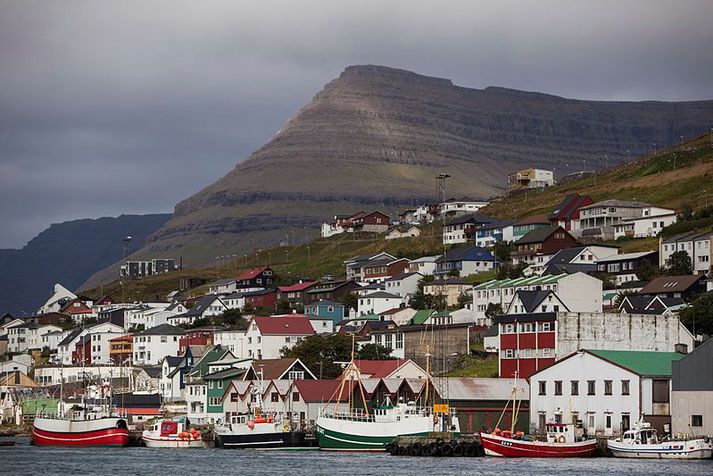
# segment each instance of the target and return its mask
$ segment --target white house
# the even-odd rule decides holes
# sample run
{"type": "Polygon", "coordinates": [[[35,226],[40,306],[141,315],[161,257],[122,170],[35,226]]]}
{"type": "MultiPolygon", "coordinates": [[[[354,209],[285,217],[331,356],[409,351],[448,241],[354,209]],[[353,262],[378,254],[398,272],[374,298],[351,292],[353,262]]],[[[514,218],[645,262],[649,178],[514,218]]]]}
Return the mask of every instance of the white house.
{"type": "Polygon", "coordinates": [[[234,278],[228,278],[215,281],[208,284],[208,290],[207,294],[229,294],[237,290],[237,280],[234,278]]]}
{"type": "Polygon", "coordinates": [[[57,347],[57,358],[58,362],[64,365],[72,365],[72,353],[75,349],[76,345],[83,336],[88,332],[87,329],[80,328],[76,328],[65,332],[57,347]]]}
{"type": "MultiPolygon", "coordinates": [[[[45,339],[49,334],[56,335],[62,332],[62,328],[56,325],[51,324],[39,325],[35,324],[33,325],[29,325],[27,337],[27,350],[40,350],[47,346],[51,351],[53,349],[49,338],[45,339]]],[[[54,348],[56,349],[56,343],[54,348]]]]}
{"type": "Polygon", "coordinates": [[[380,314],[391,309],[401,307],[404,301],[401,296],[387,292],[375,292],[358,298],[358,307],[357,312],[359,316],[370,314],[380,314]]]}
{"type": "Polygon", "coordinates": [[[637,219],[643,219],[637,228],[645,236],[653,236],[658,234],[661,223],[669,223],[676,218],[671,216],[674,210],[653,206],[648,203],[624,201],[616,199],[610,199],[580,208],[579,228],[584,236],[592,238],[599,237],[604,240],[615,238],[615,226],[624,223],[632,223],[634,228],[630,226],[621,229],[624,233],[629,232],[633,235],[637,219]],[[657,225],[656,233],[652,232],[654,221],[657,225]],[[655,217],[655,220],[648,220],[655,217]]]}
{"type": "Polygon", "coordinates": [[[269,317],[261,316],[252,317],[245,335],[245,350],[248,354],[237,355],[238,358],[273,359],[280,357],[280,350],[284,347],[291,347],[304,338],[316,334],[307,316],[299,314],[269,317]]]}
{"type": "Polygon", "coordinates": [[[57,282],[54,286],[53,293],[43,305],[38,309],[38,314],[44,314],[54,312],[59,312],[66,303],[78,297],[76,295],[57,282]]]}
{"type": "Polygon", "coordinates": [[[103,322],[90,327],[86,329],[91,341],[91,364],[110,364],[110,354],[111,346],[109,341],[114,338],[125,334],[125,330],[120,326],[107,322],[103,322]]]}
{"type": "Polygon", "coordinates": [[[239,329],[228,329],[224,330],[217,330],[213,335],[213,341],[214,345],[219,345],[223,348],[228,349],[233,354],[237,356],[245,355],[246,352],[245,347],[245,337],[246,331],[239,329]]]}
{"type": "Polygon", "coordinates": [[[439,205],[441,215],[445,215],[451,217],[476,213],[482,208],[488,205],[488,202],[484,200],[478,200],[467,197],[463,197],[459,198],[451,198],[447,200],[439,205]]]}
{"type": "Polygon", "coordinates": [[[8,351],[15,353],[25,352],[29,350],[42,350],[42,336],[48,333],[62,331],[61,327],[51,324],[41,325],[30,323],[10,327],[8,330],[8,351]]]}
{"type": "Polygon", "coordinates": [[[219,296],[211,295],[207,295],[201,297],[196,301],[191,309],[182,314],[168,317],[168,321],[171,325],[190,324],[199,319],[204,319],[219,315],[228,309],[226,305],[219,296]]]}
{"type": "Polygon", "coordinates": [[[186,335],[183,329],[167,324],[163,324],[134,334],[133,339],[133,348],[134,357],[133,361],[134,365],[156,365],[166,356],[177,356],[179,349],[179,341],[181,336],[186,335]]]}
{"type": "Polygon", "coordinates": [[[638,218],[634,218],[623,220],[617,224],[613,225],[614,231],[614,238],[626,237],[641,238],[656,236],[666,227],[676,223],[677,219],[677,215],[675,211],[671,210],[667,213],[662,212],[667,209],[659,209],[655,207],[650,207],[650,209],[644,209],[643,213],[659,212],[659,215],[644,215],[638,218]]]}
{"type": "Polygon", "coordinates": [[[141,325],[146,329],[163,324],[167,324],[170,317],[176,316],[184,313],[188,311],[186,307],[180,303],[142,303],[134,308],[125,310],[125,315],[124,326],[128,329],[141,325]]]}
{"type": "Polygon", "coordinates": [[[424,276],[417,272],[408,272],[399,274],[386,279],[384,283],[386,292],[388,293],[395,294],[403,298],[407,301],[417,290],[419,280],[424,276]]]}
{"type": "Polygon", "coordinates": [[[46,347],[52,352],[56,352],[58,348],[59,343],[62,339],[64,335],[64,332],[60,330],[61,331],[54,331],[43,334],[40,338],[42,348],[46,347]]]}
{"type": "Polygon", "coordinates": [[[425,256],[411,261],[409,265],[409,272],[416,272],[422,275],[432,275],[435,273],[437,260],[441,255],[435,255],[433,256],[425,256]]]}
{"type": "Polygon", "coordinates": [[[385,239],[388,240],[404,238],[409,238],[418,237],[422,234],[419,228],[415,226],[411,226],[404,229],[395,228],[390,231],[385,235],[385,239]]]}
{"type": "Polygon", "coordinates": [[[617,436],[628,429],[642,417],[661,431],[670,426],[671,418],[671,388],[670,383],[672,362],[681,359],[685,355],[673,352],[621,351],[602,350],[579,350],[530,376],[530,424],[532,432],[537,432],[550,422],[572,422],[581,421],[586,432],[589,436],[599,435],[609,437],[617,436]]]}
{"type": "Polygon", "coordinates": [[[659,253],[661,264],[665,267],[670,264],[671,255],[678,251],[683,251],[687,253],[691,259],[691,263],[693,267],[694,274],[705,274],[709,272],[713,264],[711,257],[713,254],[713,233],[709,231],[704,233],[692,232],[677,235],[660,241],[659,246],[659,253]]]}
{"type": "MultiPolygon", "coordinates": [[[[556,296],[556,301],[562,303],[570,312],[602,312],[602,281],[598,279],[581,272],[577,273],[527,277],[514,279],[494,280],[475,286],[473,290],[473,303],[477,319],[484,318],[489,305],[499,305],[504,312],[510,306],[518,291],[553,291],[556,296]]],[[[554,310],[549,308],[547,312],[551,312],[554,310]]]]}
{"type": "Polygon", "coordinates": [[[334,331],[334,321],[331,317],[327,316],[313,315],[307,315],[308,318],[316,334],[332,334],[334,331]]]}

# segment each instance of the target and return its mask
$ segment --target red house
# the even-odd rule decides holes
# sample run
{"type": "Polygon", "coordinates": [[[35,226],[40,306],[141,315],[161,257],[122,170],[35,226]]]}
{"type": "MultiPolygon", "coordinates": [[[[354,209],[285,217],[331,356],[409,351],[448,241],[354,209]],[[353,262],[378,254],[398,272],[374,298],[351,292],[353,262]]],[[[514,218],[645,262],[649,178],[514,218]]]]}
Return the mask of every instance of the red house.
{"type": "Polygon", "coordinates": [[[277,289],[266,289],[262,290],[243,293],[245,300],[245,306],[255,308],[275,309],[277,301],[277,289]]]}
{"type": "Polygon", "coordinates": [[[91,365],[91,336],[88,334],[80,338],[76,344],[75,343],[75,348],[72,352],[72,362],[76,365],[82,365],[80,364],[91,365]]]}
{"type": "Polygon", "coordinates": [[[500,353],[499,360],[499,377],[504,378],[528,378],[537,371],[555,362],[556,322],[556,313],[540,313],[538,314],[518,314],[498,316],[497,321],[499,328],[500,353]]]}
{"type": "Polygon", "coordinates": [[[373,211],[356,217],[352,217],[351,221],[355,232],[369,232],[382,233],[388,231],[390,224],[390,218],[381,212],[377,211],[373,211]]]}
{"type": "Polygon", "coordinates": [[[236,278],[237,285],[237,289],[256,288],[268,288],[274,283],[274,273],[270,267],[260,267],[258,268],[254,268],[244,272],[236,278]]]}
{"type": "Polygon", "coordinates": [[[318,281],[306,281],[304,282],[296,283],[289,286],[282,286],[278,287],[278,294],[277,299],[280,301],[284,301],[294,305],[303,305],[308,302],[307,295],[307,291],[317,285],[318,281]]]}
{"type": "Polygon", "coordinates": [[[190,345],[213,345],[215,330],[222,330],[223,328],[212,326],[207,327],[203,327],[187,330],[185,336],[179,337],[179,348],[178,355],[184,355],[185,352],[190,345]]]}
{"type": "Polygon", "coordinates": [[[547,261],[546,257],[552,256],[562,249],[572,248],[578,244],[576,238],[559,225],[558,227],[542,228],[536,229],[529,232],[514,243],[516,250],[512,256],[514,264],[525,262],[529,264],[534,264],[547,261]]]}
{"type": "Polygon", "coordinates": [[[567,230],[571,230],[571,224],[573,220],[579,220],[580,216],[580,209],[586,206],[593,204],[593,200],[588,196],[582,196],[576,193],[573,193],[566,196],[554,210],[549,214],[548,219],[553,226],[560,226],[567,230]]]}

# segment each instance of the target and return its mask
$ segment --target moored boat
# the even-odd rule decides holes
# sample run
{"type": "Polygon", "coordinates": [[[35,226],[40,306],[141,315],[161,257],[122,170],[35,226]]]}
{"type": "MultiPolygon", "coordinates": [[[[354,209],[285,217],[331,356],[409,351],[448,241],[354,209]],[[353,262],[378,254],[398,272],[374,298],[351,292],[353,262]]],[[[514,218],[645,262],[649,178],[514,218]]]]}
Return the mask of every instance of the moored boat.
{"type": "Polygon", "coordinates": [[[309,438],[306,432],[292,429],[289,421],[277,415],[242,415],[232,416],[229,421],[215,428],[214,433],[216,446],[228,449],[273,449],[277,448],[290,449],[307,448],[315,446],[315,441],[309,438]]]}
{"type": "Polygon", "coordinates": [[[68,413],[59,412],[55,415],[40,414],[34,419],[32,435],[32,444],[39,446],[127,446],[129,441],[129,433],[126,419],[114,412],[110,404],[111,398],[111,389],[106,386],[94,386],[90,389],[96,397],[88,399],[83,397],[81,405],[75,406],[68,413]]]}
{"type": "Polygon", "coordinates": [[[534,438],[519,432],[514,435],[509,431],[497,431],[491,434],[480,432],[480,439],[486,455],[491,456],[514,457],[547,458],[589,457],[594,455],[597,449],[596,440],[577,439],[575,428],[574,424],[552,423],[546,425],[547,436],[543,441],[539,441],[534,438]]]}
{"type": "Polygon", "coordinates": [[[154,448],[202,448],[204,444],[201,434],[193,428],[189,428],[185,418],[173,420],[159,420],[142,433],[142,440],[147,447],[154,448]]]}
{"type": "Polygon", "coordinates": [[[710,437],[703,437],[688,439],[659,441],[656,429],[651,428],[650,423],[640,422],[637,426],[627,431],[619,438],[607,441],[607,448],[614,457],[658,459],[708,459],[713,457],[713,442],[710,437]]]}

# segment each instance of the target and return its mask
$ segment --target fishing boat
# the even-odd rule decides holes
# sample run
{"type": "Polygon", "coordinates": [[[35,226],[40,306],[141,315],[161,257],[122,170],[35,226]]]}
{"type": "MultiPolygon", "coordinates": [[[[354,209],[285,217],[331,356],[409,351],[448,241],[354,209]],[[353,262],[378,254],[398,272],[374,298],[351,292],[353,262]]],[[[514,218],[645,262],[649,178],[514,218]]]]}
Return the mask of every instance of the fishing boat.
{"type": "Polygon", "coordinates": [[[486,455],[490,456],[513,457],[545,458],[588,457],[595,455],[596,450],[596,440],[586,440],[576,436],[576,429],[574,424],[554,423],[546,424],[546,437],[541,441],[520,432],[513,433],[508,430],[503,431],[497,430],[492,433],[480,433],[480,438],[486,455]]]}
{"type": "MultiPolygon", "coordinates": [[[[335,451],[382,452],[386,450],[386,445],[397,437],[404,436],[423,436],[433,432],[460,432],[459,422],[455,413],[447,404],[417,406],[415,401],[392,403],[388,396],[382,404],[369,411],[365,394],[361,381],[360,371],[354,360],[354,349],[352,349],[352,359],[343,372],[340,384],[316,420],[317,434],[320,450],[335,451]],[[358,408],[351,397],[358,388],[361,396],[362,407],[358,408]],[[341,404],[344,395],[348,395],[346,408],[342,409],[341,404]]],[[[427,386],[423,396],[428,396],[429,391],[427,386]]]]}
{"type": "Polygon", "coordinates": [[[264,413],[262,396],[264,392],[262,369],[259,374],[259,384],[251,390],[255,404],[250,413],[241,415],[233,415],[226,421],[214,429],[215,442],[216,446],[228,449],[307,449],[316,447],[316,440],[301,429],[297,429],[291,420],[282,413],[264,413]]]}
{"type": "Polygon", "coordinates": [[[607,448],[614,457],[631,458],[670,459],[710,459],[713,455],[713,443],[709,437],[701,437],[692,439],[670,440],[661,441],[658,437],[656,429],[651,428],[650,422],[640,422],[633,428],[624,432],[621,438],[607,440],[607,448]]]}
{"type": "Polygon", "coordinates": [[[545,424],[545,432],[544,437],[525,435],[523,431],[515,431],[515,424],[518,418],[523,395],[518,398],[516,377],[512,392],[492,433],[480,432],[479,436],[486,456],[541,458],[554,458],[587,457],[594,456],[597,448],[595,439],[589,440],[584,437],[582,430],[572,423],[553,422],[545,424]],[[511,402],[512,408],[510,429],[503,430],[499,427],[511,402]]]}
{"type": "Polygon", "coordinates": [[[189,428],[189,426],[184,418],[179,419],[159,420],[148,429],[142,432],[142,440],[147,447],[154,448],[202,448],[204,444],[201,434],[194,428],[189,428]]]}
{"type": "Polygon", "coordinates": [[[117,414],[111,405],[111,389],[108,384],[101,386],[91,386],[86,390],[91,393],[82,397],[81,405],[74,406],[70,411],[65,413],[61,409],[61,401],[58,414],[47,414],[40,412],[33,422],[32,444],[39,446],[127,446],[129,441],[129,433],[126,419],[122,416],[117,414]]]}

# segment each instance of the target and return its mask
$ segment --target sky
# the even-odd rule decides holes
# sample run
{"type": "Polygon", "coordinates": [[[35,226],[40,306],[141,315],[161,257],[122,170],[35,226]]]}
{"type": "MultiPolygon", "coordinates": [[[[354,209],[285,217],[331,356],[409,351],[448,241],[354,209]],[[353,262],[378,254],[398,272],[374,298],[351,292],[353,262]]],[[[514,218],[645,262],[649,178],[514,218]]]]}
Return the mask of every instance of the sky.
{"type": "Polygon", "coordinates": [[[349,64],[380,64],[451,79],[457,85],[476,88],[501,86],[577,98],[607,100],[693,100],[713,98],[713,2],[645,0],[553,1],[349,1],[327,0],[299,1],[127,0],[110,2],[92,1],[0,0],[0,248],[18,248],[52,223],[128,213],[172,212],[175,204],[215,181],[273,136],[291,116],[349,64]]]}

